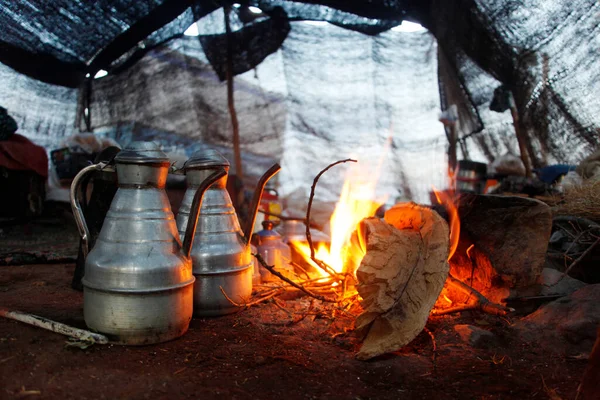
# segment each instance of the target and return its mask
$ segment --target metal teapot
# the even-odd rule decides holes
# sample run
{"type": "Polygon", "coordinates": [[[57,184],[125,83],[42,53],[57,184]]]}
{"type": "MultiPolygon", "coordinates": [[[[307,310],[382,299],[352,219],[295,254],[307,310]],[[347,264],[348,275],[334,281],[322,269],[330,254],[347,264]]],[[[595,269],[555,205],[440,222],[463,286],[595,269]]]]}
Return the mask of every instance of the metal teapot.
{"type": "MultiPolygon", "coordinates": [[[[230,197],[226,189],[227,176],[222,177],[206,191],[198,220],[198,228],[191,255],[194,275],[196,279],[194,287],[194,316],[217,316],[231,313],[240,309],[230,301],[243,304],[251,296],[254,265],[250,247],[250,240],[261,196],[266,182],[282,168],[276,163],[261,177],[255,191],[250,209],[250,216],[244,229],[242,230],[230,197]]],[[[177,216],[177,224],[180,235],[184,235],[184,229],[188,224],[193,195],[201,183],[217,169],[229,170],[230,163],[214,149],[205,149],[194,154],[185,164],[183,168],[186,176],[188,187],[177,216]]]]}
{"type": "Polygon", "coordinates": [[[89,233],[78,198],[80,183],[90,172],[101,169],[106,170],[106,164],[97,164],[84,168],[74,179],[71,188],[71,203],[86,256],[84,276],[82,280],[84,291],[84,318],[88,327],[109,336],[113,341],[120,344],[137,345],[163,342],[183,335],[187,330],[192,316],[194,279],[189,255],[191,250],[200,206],[204,192],[212,183],[225,176],[226,172],[222,169],[215,171],[198,185],[192,196],[191,219],[186,229],[182,246],[165,188],[170,162],[168,158],[153,142],[133,142],[130,146],[119,153],[115,158],[118,188],[93,249],[87,255],[89,233]]]}

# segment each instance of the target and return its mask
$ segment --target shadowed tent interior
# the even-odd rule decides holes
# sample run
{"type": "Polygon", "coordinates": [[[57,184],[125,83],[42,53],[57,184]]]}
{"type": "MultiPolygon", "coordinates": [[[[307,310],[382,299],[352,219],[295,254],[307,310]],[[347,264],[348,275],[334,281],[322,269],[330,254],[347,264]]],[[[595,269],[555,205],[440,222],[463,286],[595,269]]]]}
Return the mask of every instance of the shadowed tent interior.
{"type": "MultiPolygon", "coordinates": [[[[236,107],[239,113],[241,142],[251,176],[263,168],[251,159],[277,159],[284,167],[278,182],[284,194],[309,186],[315,174],[328,162],[356,153],[365,165],[377,165],[382,151],[389,147],[380,183],[393,199],[400,197],[424,201],[431,184],[444,185],[447,143],[443,126],[438,121],[438,112],[456,104],[461,157],[488,162],[508,151],[519,154],[510,111],[499,113],[489,109],[495,90],[501,85],[513,94],[521,128],[528,138],[528,154],[535,168],[552,162],[575,163],[598,145],[598,105],[598,34],[600,6],[595,0],[551,1],[539,0],[439,0],[305,1],[261,0],[234,5],[230,15],[236,107]],[[422,24],[428,31],[400,32],[395,29],[404,19],[422,24]],[[301,21],[327,21],[325,25],[301,21]]],[[[173,149],[189,153],[195,140],[230,147],[231,127],[227,109],[225,78],[227,51],[223,8],[231,3],[214,1],[170,0],[71,1],[1,0],[0,19],[4,34],[0,40],[0,101],[18,121],[20,132],[48,149],[56,148],[61,139],[82,130],[117,136],[124,126],[142,126],[173,149]],[[197,36],[184,36],[184,32],[196,22],[197,36]],[[109,72],[107,77],[94,79],[100,69],[109,72]]],[[[334,200],[341,185],[340,170],[324,177],[318,196],[334,200]]]]}

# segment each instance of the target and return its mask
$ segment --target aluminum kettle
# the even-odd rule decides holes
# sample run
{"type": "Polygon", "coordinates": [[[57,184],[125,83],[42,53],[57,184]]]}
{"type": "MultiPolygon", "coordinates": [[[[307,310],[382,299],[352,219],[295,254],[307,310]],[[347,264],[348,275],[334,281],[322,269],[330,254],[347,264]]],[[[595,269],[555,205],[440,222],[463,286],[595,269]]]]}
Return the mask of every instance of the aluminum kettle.
{"type": "Polygon", "coordinates": [[[194,192],[189,221],[185,228],[183,246],[180,239],[165,188],[170,162],[167,156],[153,142],[133,142],[129,147],[121,151],[115,158],[118,188],[93,249],[87,255],[89,232],[79,201],[80,183],[89,172],[100,169],[106,170],[106,164],[96,164],[84,168],[74,179],[71,188],[71,203],[86,255],[84,276],[82,280],[84,291],[84,319],[89,328],[107,335],[115,343],[131,345],[158,343],[179,337],[187,331],[193,310],[193,279],[190,255],[196,228],[197,217],[204,192],[208,187],[227,173],[222,169],[214,171],[199,184],[194,192]]]}
{"type": "MultiPolygon", "coordinates": [[[[194,287],[194,316],[216,316],[228,314],[236,311],[240,308],[231,303],[243,304],[251,297],[253,270],[254,264],[250,246],[250,240],[261,196],[267,181],[282,168],[276,163],[262,176],[254,193],[250,217],[242,231],[230,197],[226,189],[227,176],[222,177],[206,191],[198,219],[198,228],[191,254],[194,275],[196,279],[194,287]]],[[[180,235],[184,235],[185,228],[188,224],[193,196],[200,184],[216,170],[223,169],[228,172],[230,164],[220,153],[213,149],[206,149],[195,153],[184,165],[183,169],[185,173],[188,187],[177,216],[177,224],[180,235]]]]}

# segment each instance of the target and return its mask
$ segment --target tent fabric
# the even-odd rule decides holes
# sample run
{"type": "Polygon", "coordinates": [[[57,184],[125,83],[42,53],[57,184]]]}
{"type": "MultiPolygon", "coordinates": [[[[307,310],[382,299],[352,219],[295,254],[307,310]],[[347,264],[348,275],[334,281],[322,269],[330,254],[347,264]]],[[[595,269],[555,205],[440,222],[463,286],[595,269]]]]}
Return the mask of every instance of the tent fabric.
{"type": "MultiPolygon", "coordinates": [[[[442,186],[445,175],[444,139],[441,124],[437,121],[438,105],[435,40],[429,34],[389,32],[379,36],[367,36],[331,25],[318,26],[292,21],[292,28],[281,51],[268,57],[256,70],[239,76],[234,85],[236,106],[240,127],[241,147],[246,154],[281,162],[283,169],[277,177],[282,195],[309,188],[313,178],[328,163],[344,157],[357,157],[366,170],[373,171],[382,162],[381,187],[392,192],[391,202],[397,197],[408,198],[414,191],[416,200],[426,201],[431,185],[442,186]],[[405,168],[426,158],[428,167],[406,172],[405,168]],[[357,65],[340,76],[343,65],[357,65]],[[327,60],[322,60],[318,54],[331,54],[327,60]],[[337,90],[329,89],[334,82],[337,90]],[[334,51],[342,45],[344,51],[334,51]],[[333,83],[330,77],[338,75],[333,83]]],[[[172,137],[162,143],[170,150],[189,152],[189,138],[222,147],[231,144],[231,124],[226,101],[226,86],[211,68],[197,38],[181,38],[150,52],[129,70],[94,81],[90,106],[94,130],[119,129],[134,121],[172,133],[172,137]]],[[[338,195],[346,168],[338,168],[321,177],[317,197],[333,201],[338,195]]],[[[248,172],[255,180],[264,170],[264,164],[249,158],[248,172]]],[[[125,137],[113,137],[121,143],[125,137]]],[[[221,14],[214,19],[222,21],[221,14]]]]}
{"type": "MultiPolygon", "coordinates": [[[[512,92],[520,118],[519,126],[529,139],[528,152],[535,168],[554,162],[574,164],[598,145],[598,101],[599,77],[597,19],[600,6],[595,0],[550,1],[546,0],[355,0],[250,0],[232,8],[233,68],[238,83],[254,82],[253,95],[239,95],[244,146],[249,151],[276,155],[290,166],[302,170],[281,179],[303,185],[318,168],[319,149],[332,149],[332,155],[351,144],[361,145],[372,155],[385,146],[392,131],[390,163],[388,183],[407,192],[436,179],[421,179],[432,171],[418,168],[428,156],[437,159],[428,163],[441,171],[444,133],[436,112],[457,105],[462,156],[489,162],[505,152],[518,153],[510,111],[499,113],[489,109],[494,90],[502,84],[512,92]],[[422,23],[433,35],[397,35],[388,29],[406,19],[422,23]],[[263,14],[252,17],[247,12],[246,5],[259,6],[263,14]],[[328,21],[332,25],[316,26],[296,21],[328,21]],[[275,59],[280,60],[278,68],[260,68],[275,59]],[[297,153],[306,154],[299,166],[293,163],[297,153]],[[260,86],[251,75],[258,64],[260,86]],[[270,85],[283,90],[262,90],[270,85]]],[[[117,123],[147,122],[185,137],[194,137],[222,145],[230,140],[228,117],[223,105],[226,39],[222,6],[231,4],[212,0],[101,0],[93,2],[78,0],[0,0],[0,21],[5,33],[0,40],[1,101],[15,116],[22,130],[48,145],[82,127],[95,129],[117,123]],[[196,20],[200,37],[183,39],[182,33],[196,20]],[[93,81],[93,76],[100,67],[110,72],[108,77],[93,81]],[[219,96],[205,94],[219,87],[219,96]],[[80,124],[85,115],[89,126],[80,124]]],[[[334,191],[339,175],[323,181],[328,193],[334,191]]]]}
{"type": "MultiPolygon", "coordinates": [[[[600,66],[597,61],[598,35],[597,15],[600,11],[600,5],[594,0],[576,0],[568,2],[539,0],[512,0],[478,1],[463,0],[458,2],[436,1],[424,19],[448,57],[453,69],[461,75],[471,96],[463,101],[472,102],[480,114],[488,108],[495,88],[504,83],[513,93],[520,118],[521,127],[530,140],[529,154],[535,168],[551,162],[575,163],[599,144],[598,124],[599,117],[593,113],[600,105],[600,100],[591,94],[599,85],[600,66]],[[482,84],[482,80],[488,80],[490,84],[482,84]]],[[[497,133],[483,130],[482,134],[474,135],[468,131],[461,132],[463,136],[469,136],[481,150],[508,147],[497,144],[502,140],[497,133]]],[[[496,124],[483,118],[483,126],[496,124]]],[[[504,122],[504,126],[510,133],[510,127],[504,122]]]]}

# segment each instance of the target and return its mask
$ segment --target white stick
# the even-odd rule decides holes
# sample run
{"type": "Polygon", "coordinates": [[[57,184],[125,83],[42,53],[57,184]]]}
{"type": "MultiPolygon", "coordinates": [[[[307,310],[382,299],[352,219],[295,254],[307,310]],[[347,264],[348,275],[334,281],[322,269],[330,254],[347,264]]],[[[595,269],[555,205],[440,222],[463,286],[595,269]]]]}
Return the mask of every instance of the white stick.
{"type": "Polygon", "coordinates": [[[108,344],[108,339],[106,336],[88,331],[76,328],[38,316],[17,311],[10,311],[0,307],[0,316],[22,322],[31,325],[45,329],[81,340],[87,341],[100,344],[108,344]]]}

